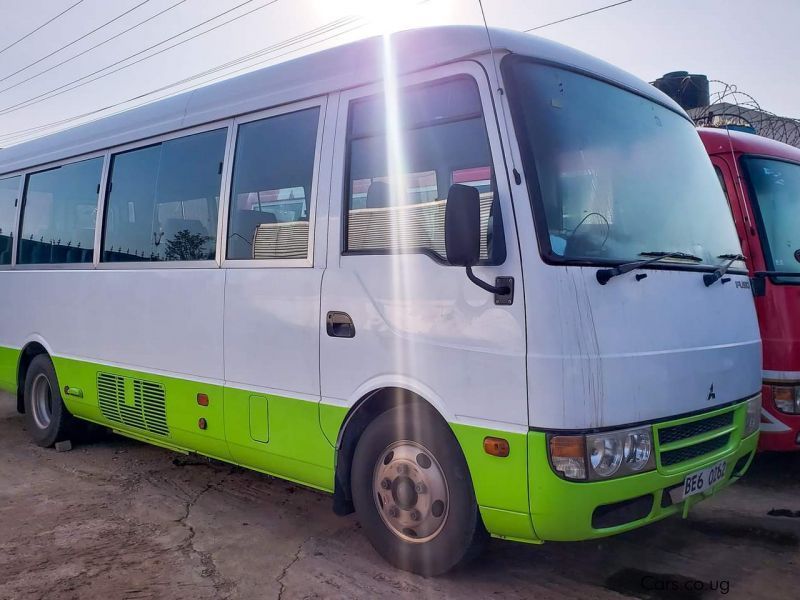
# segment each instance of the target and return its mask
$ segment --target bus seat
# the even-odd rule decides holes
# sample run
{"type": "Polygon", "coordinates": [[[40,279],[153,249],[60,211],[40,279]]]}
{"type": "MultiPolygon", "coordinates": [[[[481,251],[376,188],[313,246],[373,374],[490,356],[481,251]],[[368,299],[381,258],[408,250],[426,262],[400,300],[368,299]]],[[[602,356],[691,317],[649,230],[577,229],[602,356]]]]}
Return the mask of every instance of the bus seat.
{"type": "Polygon", "coordinates": [[[379,181],[373,181],[368,188],[366,200],[366,208],[386,208],[390,206],[391,197],[389,185],[385,182],[379,181]]]}
{"type": "Polygon", "coordinates": [[[231,232],[229,232],[229,245],[228,256],[232,258],[241,259],[252,258],[253,252],[253,241],[258,227],[263,224],[272,224],[277,223],[277,219],[274,213],[250,210],[237,210],[231,224],[231,232]]]}

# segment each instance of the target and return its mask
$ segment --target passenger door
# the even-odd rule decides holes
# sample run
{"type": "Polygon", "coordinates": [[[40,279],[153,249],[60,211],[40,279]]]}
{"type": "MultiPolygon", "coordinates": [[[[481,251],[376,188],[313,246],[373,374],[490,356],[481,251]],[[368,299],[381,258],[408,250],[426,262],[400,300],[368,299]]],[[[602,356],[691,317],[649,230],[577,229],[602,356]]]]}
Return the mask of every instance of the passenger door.
{"type": "Polygon", "coordinates": [[[396,386],[415,392],[436,407],[449,422],[527,432],[524,293],[513,210],[485,73],[477,63],[469,62],[407,76],[400,81],[398,98],[384,103],[382,84],[342,93],[336,135],[336,159],[333,167],[327,271],[323,283],[321,313],[323,321],[332,312],[346,314],[353,322],[352,338],[345,327],[321,327],[321,420],[329,440],[335,440],[343,413],[371,391],[396,386]],[[516,288],[512,306],[496,304],[494,296],[469,281],[463,268],[447,264],[444,240],[444,214],[448,189],[453,182],[474,186],[480,193],[483,236],[481,266],[475,267],[475,275],[494,285],[496,276],[514,277],[516,288]],[[402,179],[400,199],[391,193],[397,179],[402,179]],[[399,126],[400,136],[392,143],[395,124],[399,126]]]}
{"type": "Polygon", "coordinates": [[[332,449],[320,432],[317,414],[319,395],[319,298],[324,260],[313,252],[318,177],[326,99],[317,99],[237,119],[231,148],[234,158],[230,168],[225,219],[226,253],[223,264],[226,273],[224,322],[225,388],[225,433],[235,461],[250,467],[323,487],[331,486],[332,449]]]}

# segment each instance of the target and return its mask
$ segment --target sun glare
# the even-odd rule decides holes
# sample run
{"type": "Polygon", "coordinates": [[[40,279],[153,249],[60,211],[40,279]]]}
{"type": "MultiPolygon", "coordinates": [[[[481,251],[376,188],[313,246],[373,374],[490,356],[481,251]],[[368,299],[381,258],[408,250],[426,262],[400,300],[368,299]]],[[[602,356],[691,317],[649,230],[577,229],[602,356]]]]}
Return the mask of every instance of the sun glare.
{"type": "Polygon", "coordinates": [[[316,13],[326,20],[349,16],[362,17],[368,22],[372,33],[385,33],[417,27],[447,24],[452,22],[455,12],[455,0],[338,0],[334,2],[327,0],[315,0],[315,7],[316,13]]]}

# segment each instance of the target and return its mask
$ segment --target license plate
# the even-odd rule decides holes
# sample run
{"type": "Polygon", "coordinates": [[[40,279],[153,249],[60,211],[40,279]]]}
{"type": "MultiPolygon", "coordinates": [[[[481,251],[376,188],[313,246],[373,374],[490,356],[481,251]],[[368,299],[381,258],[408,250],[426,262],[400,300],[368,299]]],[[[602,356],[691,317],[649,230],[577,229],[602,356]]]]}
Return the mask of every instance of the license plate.
{"type": "Polygon", "coordinates": [[[709,491],[718,483],[724,480],[727,467],[727,461],[721,461],[709,467],[691,474],[685,478],[683,486],[675,489],[671,495],[676,496],[672,501],[679,501],[690,496],[709,491]]]}

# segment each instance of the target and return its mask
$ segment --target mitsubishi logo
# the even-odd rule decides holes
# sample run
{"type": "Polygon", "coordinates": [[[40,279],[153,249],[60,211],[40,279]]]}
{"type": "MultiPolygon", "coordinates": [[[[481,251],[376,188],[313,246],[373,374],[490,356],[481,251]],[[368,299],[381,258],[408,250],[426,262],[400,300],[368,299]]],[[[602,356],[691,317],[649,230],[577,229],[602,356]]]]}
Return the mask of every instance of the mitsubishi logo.
{"type": "Polygon", "coordinates": [[[712,383],[709,389],[708,395],[707,397],[707,401],[711,401],[716,399],[716,395],[714,391],[714,387],[713,383],[712,383]]]}

